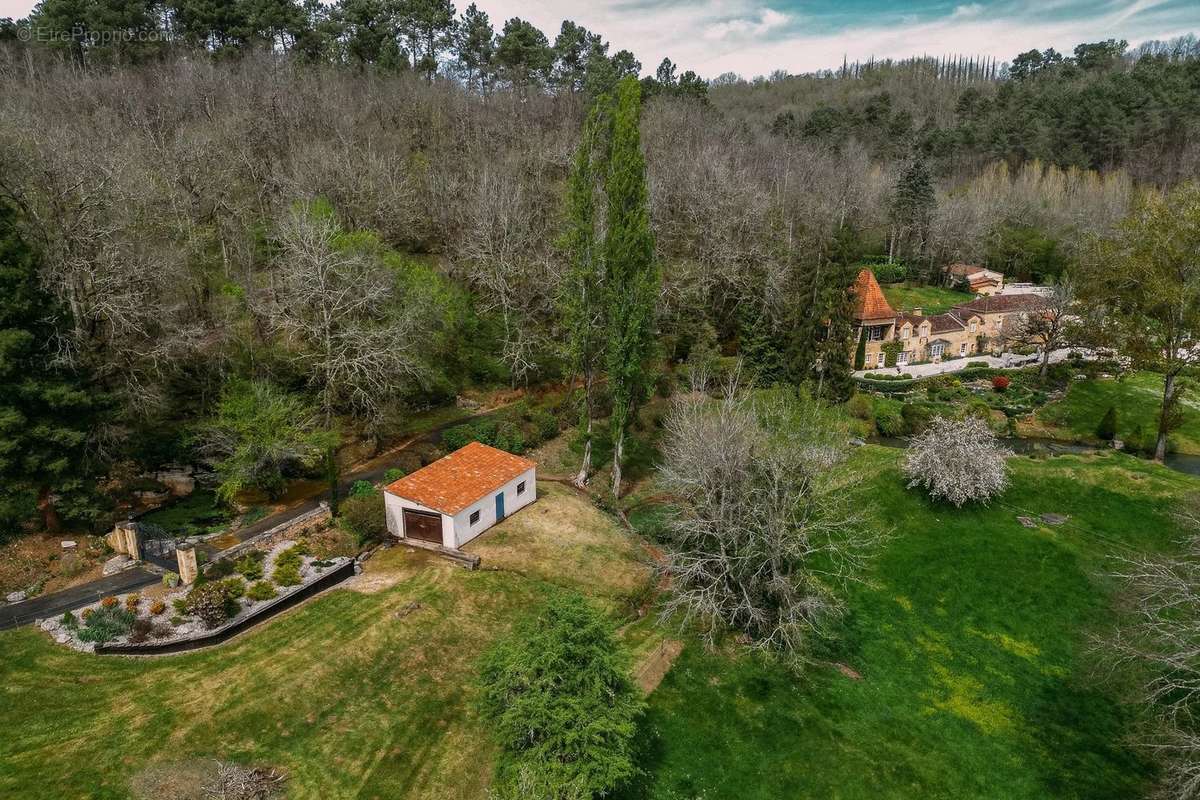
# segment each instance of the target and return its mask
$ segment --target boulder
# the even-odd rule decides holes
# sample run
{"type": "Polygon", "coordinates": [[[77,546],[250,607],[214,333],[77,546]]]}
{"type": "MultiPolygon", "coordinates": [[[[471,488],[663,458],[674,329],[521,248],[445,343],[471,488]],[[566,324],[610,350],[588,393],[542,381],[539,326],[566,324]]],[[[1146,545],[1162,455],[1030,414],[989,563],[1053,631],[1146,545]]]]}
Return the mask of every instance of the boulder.
{"type": "Polygon", "coordinates": [[[127,554],[121,554],[111,558],[104,563],[102,574],[105,576],[113,575],[123,570],[135,562],[127,554]]]}
{"type": "Polygon", "coordinates": [[[1122,440],[1118,439],[1114,439],[1110,441],[1110,446],[1112,449],[1120,451],[1124,449],[1125,444],[1122,440]]]}
{"type": "Polygon", "coordinates": [[[1018,516],[1017,519],[1024,527],[1029,528],[1037,528],[1037,523],[1033,518],[1026,516],[1018,516]]]}
{"type": "Polygon", "coordinates": [[[69,550],[77,548],[77,542],[72,540],[65,540],[61,542],[61,546],[63,550],[69,550]]]}
{"type": "Polygon", "coordinates": [[[25,600],[27,596],[26,592],[22,591],[17,591],[8,594],[6,597],[6,601],[10,603],[16,603],[25,600]]]}
{"type": "Polygon", "coordinates": [[[1042,521],[1049,525],[1057,526],[1065,523],[1069,518],[1068,516],[1054,513],[1044,513],[1040,515],[1042,521]]]}

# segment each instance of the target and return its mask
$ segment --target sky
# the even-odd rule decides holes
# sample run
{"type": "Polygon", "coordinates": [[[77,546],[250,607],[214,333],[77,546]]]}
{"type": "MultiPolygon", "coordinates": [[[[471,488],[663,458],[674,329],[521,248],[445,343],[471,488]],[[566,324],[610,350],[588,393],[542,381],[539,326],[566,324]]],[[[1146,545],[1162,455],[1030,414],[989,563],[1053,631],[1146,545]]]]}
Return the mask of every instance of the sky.
{"type": "MultiPolygon", "coordinates": [[[[1133,45],[1149,39],[1166,39],[1200,30],[1199,0],[921,0],[901,3],[884,0],[530,0],[474,0],[489,15],[498,31],[508,17],[519,16],[537,24],[552,40],[563,19],[570,19],[606,37],[615,49],[631,49],[650,73],[664,56],[708,79],[729,70],[749,78],[781,69],[794,73],[839,66],[843,60],[955,54],[995,57],[1002,62],[1027,49],[1053,47],[1068,54],[1078,42],[1124,37],[1133,45]]],[[[0,16],[23,17],[35,0],[0,0],[0,16]]],[[[455,0],[461,13],[467,0],[455,0]]]]}

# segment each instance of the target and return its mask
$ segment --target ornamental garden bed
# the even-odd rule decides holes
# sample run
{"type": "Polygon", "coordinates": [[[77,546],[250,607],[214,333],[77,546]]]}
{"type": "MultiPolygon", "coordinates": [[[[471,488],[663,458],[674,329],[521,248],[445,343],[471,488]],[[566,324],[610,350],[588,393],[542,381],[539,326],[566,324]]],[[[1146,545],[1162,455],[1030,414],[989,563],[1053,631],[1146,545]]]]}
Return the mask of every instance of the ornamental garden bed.
{"type": "Polygon", "coordinates": [[[249,551],[235,562],[230,575],[206,577],[190,587],[171,588],[160,597],[147,597],[137,593],[112,596],[43,621],[39,625],[60,644],[85,652],[140,654],[177,652],[218,643],[247,628],[354,574],[354,559],[342,556],[323,559],[310,555],[306,540],[281,540],[267,550],[249,551]]]}

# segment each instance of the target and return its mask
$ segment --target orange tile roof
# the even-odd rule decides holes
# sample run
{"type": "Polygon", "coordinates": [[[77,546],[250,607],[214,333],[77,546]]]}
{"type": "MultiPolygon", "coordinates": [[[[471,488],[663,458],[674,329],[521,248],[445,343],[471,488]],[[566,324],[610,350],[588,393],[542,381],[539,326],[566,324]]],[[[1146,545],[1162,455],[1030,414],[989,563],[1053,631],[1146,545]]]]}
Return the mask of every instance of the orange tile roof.
{"type": "Polygon", "coordinates": [[[858,275],[852,289],[856,297],[855,308],[855,318],[860,321],[892,319],[896,317],[896,313],[889,305],[872,271],[868,269],[862,269],[858,275]]]}
{"type": "Polygon", "coordinates": [[[458,450],[388,485],[385,491],[448,515],[456,514],[509,481],[535,467],[535,462],[477,442],[472,442],[458,450]]]}

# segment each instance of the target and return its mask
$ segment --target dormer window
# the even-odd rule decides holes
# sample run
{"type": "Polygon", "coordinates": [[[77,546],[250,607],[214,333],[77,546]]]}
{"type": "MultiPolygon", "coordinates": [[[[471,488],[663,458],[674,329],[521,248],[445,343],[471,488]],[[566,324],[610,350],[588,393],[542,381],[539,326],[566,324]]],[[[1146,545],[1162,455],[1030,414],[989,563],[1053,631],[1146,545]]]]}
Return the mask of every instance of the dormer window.
{"type": "Polygon", "coordinates": [[[900,338],[905,340],[909,338],[911,333],[911,325],[906,324],[901,327],[900,334],[900,338]]]}

